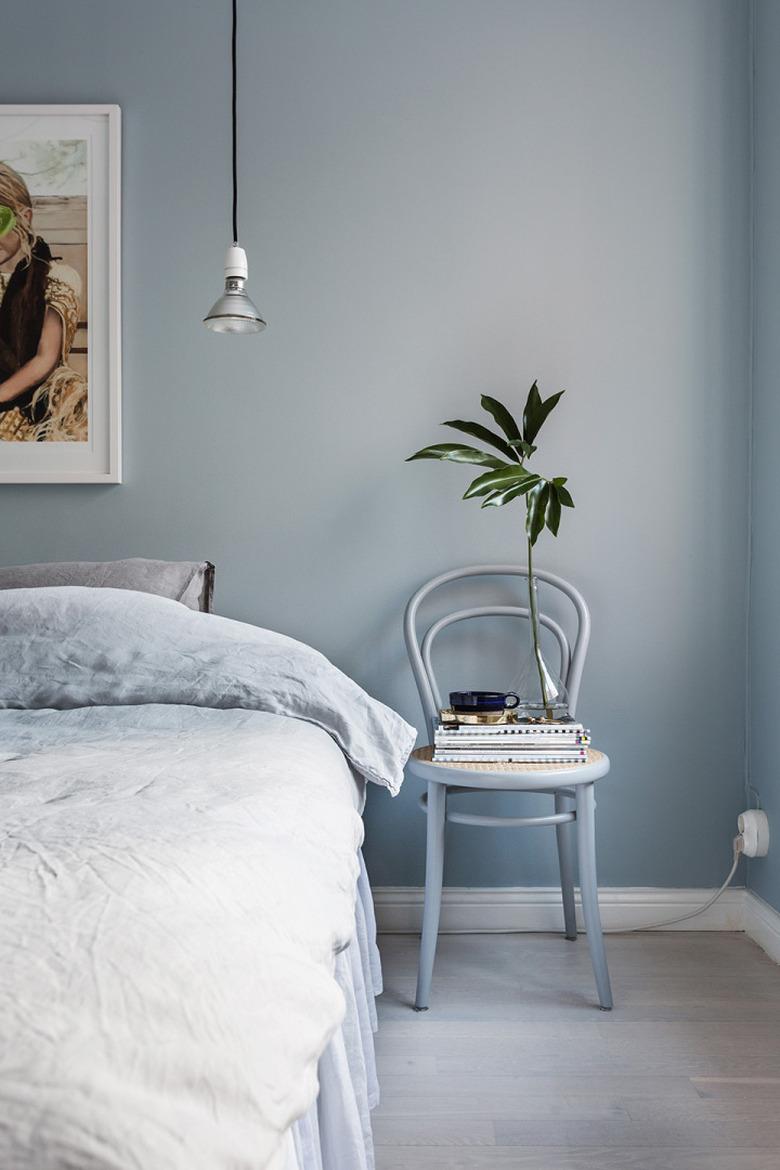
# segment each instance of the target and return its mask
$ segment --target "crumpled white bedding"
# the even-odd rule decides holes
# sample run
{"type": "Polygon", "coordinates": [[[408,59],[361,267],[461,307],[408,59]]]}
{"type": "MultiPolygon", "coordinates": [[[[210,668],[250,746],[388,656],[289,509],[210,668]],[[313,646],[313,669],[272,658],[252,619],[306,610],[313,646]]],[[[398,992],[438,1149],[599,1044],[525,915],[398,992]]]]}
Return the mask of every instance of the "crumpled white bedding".
{"type": "Polygon", "coordinates": [[[362,829],[358,784],[333,738],[312,724],[263,712],[168,705],[139,705],[0,712],[0,1168],[19,1170],[258,1170],[276,1161],[285,1132],[316,1098],[316,1064],[343,1015],[343,999],[333,978],[335,949],[347,943],[354,929],[355,886],[362,829]]]}

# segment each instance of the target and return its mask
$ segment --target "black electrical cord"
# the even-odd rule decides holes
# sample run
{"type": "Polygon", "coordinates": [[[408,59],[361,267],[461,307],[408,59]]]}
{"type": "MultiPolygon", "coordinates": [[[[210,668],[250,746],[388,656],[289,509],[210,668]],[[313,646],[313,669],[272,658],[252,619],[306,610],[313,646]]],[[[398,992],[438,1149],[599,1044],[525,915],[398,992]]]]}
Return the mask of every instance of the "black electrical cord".
{"type": "Polygon", "coordinates": [[[238,186],[237,163],[237,0],[232,0],[232,45],[231,49],[232,63],[232,172],[233,190],[232,213],[233,243],[238,244],[238,186]]]}

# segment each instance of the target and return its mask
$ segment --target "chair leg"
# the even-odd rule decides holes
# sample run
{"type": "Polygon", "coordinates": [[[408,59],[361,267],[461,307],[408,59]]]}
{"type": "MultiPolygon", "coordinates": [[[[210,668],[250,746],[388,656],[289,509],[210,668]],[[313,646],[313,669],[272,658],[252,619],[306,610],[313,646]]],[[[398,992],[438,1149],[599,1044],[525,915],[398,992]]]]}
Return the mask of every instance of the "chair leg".
{"type": "Polygon", "coordinates": [[[415,1011],[428,1010],[433,969],[439,926],[443,876],[446,811],[446,785],[428,782],[427,824],[426,872],[422,931],[415,1002],[415,1011]]]}
{"type": "MultiPolygon", "coordinates": [[[[570,823],[556,825],[556,834],[563,905],[565,938],[575,942],[577,935],[574,884],[574,825],[570,823]]],[[[573,811],[575,803],[571,797],[561,793],[555,793],[555,814],[573,811]]]]}
{"type": "Polygon", "coordinates": [[[601,1009],[611,1010],[613,1003],[599,911],[595,843],[595,797],[593,784],[577,785],[576,805],[577,811],[577,833],[581,895],[587,938],[601,1009]]]}

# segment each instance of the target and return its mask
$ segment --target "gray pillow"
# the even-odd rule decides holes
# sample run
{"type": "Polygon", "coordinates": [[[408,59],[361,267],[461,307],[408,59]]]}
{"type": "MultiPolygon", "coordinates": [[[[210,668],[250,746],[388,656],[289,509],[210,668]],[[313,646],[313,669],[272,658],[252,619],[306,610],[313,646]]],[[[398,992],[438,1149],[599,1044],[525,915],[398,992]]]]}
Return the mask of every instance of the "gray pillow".
{"type": "MultiPolygon", "coordinates": [[[[373,698],[313,648],[280,634],[222,617],[189,611],[169,599],[111,589],[60,588],[0,591],[0,709],[86,708],[96,706],[124,707],[151,704],[260,711],[314,723],[332,736],[359,774],[397,794],[403,779],[403,769],[418,733],[396,713],[373,698]]],[[[9,834],[8,818],[3,818],[3,833],[9,834]]],[[[6,720],[0,719],[1,746],[6,720]]]]}
{"type": "Polygon", "coordinates": [[[68,562],[35,564],[0,568],[0,589],[12,589],[57,586],[79,586],[126,589],[158,595],[178,601],[191,609],[211,612],[213,599],[214,565],[209,562],[173,562],[140,558],[105,562],[68,562]]]}

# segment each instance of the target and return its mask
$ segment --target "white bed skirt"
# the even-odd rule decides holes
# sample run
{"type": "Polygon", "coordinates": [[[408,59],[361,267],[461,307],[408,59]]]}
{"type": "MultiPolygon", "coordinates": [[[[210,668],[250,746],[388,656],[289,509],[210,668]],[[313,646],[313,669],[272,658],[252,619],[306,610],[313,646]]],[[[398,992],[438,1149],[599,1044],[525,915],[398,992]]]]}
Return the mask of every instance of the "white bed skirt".
{"type": "Polygon", "coordinates": [[[372,897],[367,874],[361,853],[356,905],[356,930],[352,943],[336,957],[336,978],[345,996],[346,1012],[344,1020],[319,1062],[318,1071],[320,1089],[318,1099],[311,1108],[292,1128],[288,1145],[286,1170],[375,1170],[370,1112],[378,1104],[379,1092],[375,1063],[374,1036],[377,1025],[375,998],[382,990],[381,964],[376,942],[376,927],[372,897]]]}

